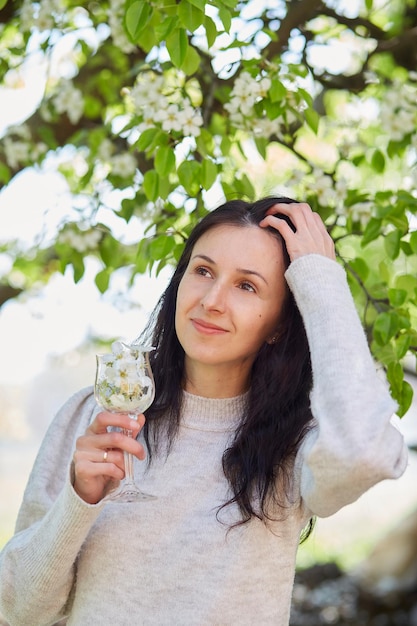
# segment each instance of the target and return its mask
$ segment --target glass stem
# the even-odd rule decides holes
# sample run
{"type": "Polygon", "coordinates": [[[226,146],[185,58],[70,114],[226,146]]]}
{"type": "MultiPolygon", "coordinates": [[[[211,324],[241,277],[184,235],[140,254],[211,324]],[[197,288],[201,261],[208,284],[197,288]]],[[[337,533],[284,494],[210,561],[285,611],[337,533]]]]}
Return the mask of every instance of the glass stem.
{"type": "MultiPolygon", "coordinates": [[[[134,484],[133,459],[133,455],[124,451],[125,476],[125,485],[129,486],[133,486],[134,484]]],[[[131,438],[133,435],[132,430],[127,429],[123,429],[124,434],[131,438]]],[[[134,414],[129,414],[130,418],[136,421],[138,417],[134,414]]]]}

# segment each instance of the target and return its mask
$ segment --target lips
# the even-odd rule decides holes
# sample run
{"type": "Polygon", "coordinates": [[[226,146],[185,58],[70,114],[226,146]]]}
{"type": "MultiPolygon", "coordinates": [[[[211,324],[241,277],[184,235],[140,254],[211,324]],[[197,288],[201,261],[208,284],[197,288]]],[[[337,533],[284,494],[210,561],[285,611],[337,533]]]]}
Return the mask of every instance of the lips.
{"type": "Polygon", "coordinates": [[[227,332],[224,328],[200,319],[194,318],[191,321],[195,329],[199,332],[203,334],[213,335],[214,334],[223,334],[227,332]]]}

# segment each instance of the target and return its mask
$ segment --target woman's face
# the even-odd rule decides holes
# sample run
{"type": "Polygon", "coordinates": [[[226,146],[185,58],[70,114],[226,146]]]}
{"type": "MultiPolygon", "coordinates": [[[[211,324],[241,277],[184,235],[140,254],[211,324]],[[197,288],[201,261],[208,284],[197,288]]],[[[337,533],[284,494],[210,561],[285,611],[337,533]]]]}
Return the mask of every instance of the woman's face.
{"type": "Polygon", "coordinates": [[[204,234],[195,244],[187,267],[178,289],[175,321],[177,336],[185,352],[185,374],[200,371],[201,367],[227,367],[228,374],[236,374],[247,377],[253,362],[263,343],[271,339],[275,332],[286,295],[285,269],[282,250],[276,238],[265,230],[257,226],[246,226],[222,225],[213,228],[204,234]]]}

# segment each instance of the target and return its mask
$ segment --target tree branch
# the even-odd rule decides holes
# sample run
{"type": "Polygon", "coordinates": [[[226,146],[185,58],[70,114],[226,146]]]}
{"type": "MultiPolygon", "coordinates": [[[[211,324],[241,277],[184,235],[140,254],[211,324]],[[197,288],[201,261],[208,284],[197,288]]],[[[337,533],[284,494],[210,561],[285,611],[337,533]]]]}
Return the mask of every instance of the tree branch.
{"type": "Polygon", "coordinates": [[[279,28],[276,32],[278,37],[277,41],[271,41],[267,48],[269,57],[278,56],[288,49],[288,45],[292,30],[298,28],[320,12],[318,10],[323,8],[324,4],[321,0],[291,0],[287,2],[288,10],[286,16],[281,20],[279,28]]]}

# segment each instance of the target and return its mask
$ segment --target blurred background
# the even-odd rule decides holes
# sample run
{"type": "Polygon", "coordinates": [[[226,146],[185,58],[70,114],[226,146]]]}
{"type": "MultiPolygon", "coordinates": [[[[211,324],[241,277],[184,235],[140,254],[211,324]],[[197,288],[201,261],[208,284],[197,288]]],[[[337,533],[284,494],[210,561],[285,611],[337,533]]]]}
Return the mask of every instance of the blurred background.
{"type": "Polygon", "coordinates": [[[383,482],[331,518],[318,521],[311,537],[300,547],[291,626],[319,626],[323,624],[378,626],[417,626],[417,327],[417,17],[415,0],[240,0],[182,0],[176,3],[134,1],[79,3],[75,0],[0,0],[0,549],[11,536],[26,483],[41,440],[57,409],[79,388],[93,384],[97,346],[117,338],[131,340],[140,334],[171,273],[169,268],[196,218],[228,197],[249,197],[277,193],[305,199],[321,214],[334,238],[375,357],[385,366],[393,394],[405,413],[399,423],[410,449],[409,467],[399,480],[383,482]]]}

